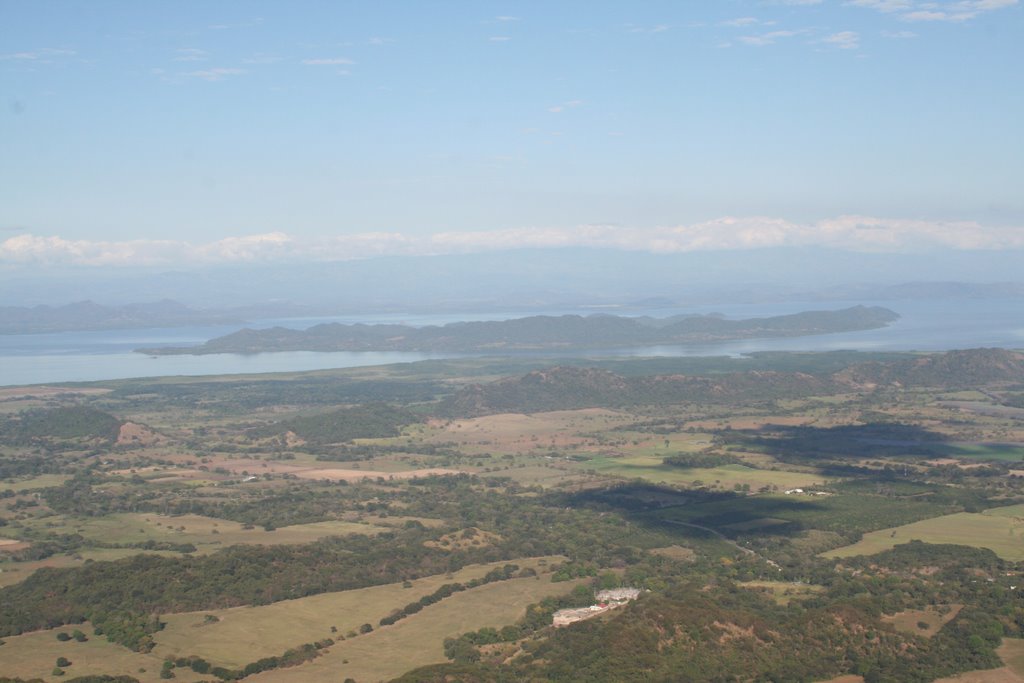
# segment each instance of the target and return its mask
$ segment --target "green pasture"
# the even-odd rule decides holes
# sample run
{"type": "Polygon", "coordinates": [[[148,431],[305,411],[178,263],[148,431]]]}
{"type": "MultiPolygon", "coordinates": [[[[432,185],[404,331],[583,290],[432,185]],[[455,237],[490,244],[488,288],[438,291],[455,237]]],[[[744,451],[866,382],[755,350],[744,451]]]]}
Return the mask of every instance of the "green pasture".
{"type": "Polygon", "coordinates": [[[663,455],[629,455],[625,456],[599,456],[577,464],[580,468],[608,476],[643,479],[655,483],[689,486],[698,485],[713,485],[731,490],[737,485],[748,485],[753,492],[765,486],[774,486],[783,489],[812,487],[824,483],[825,479],[820,474],[779,470],[757,469],[738,464],[733,464],[710,468],[681,468],[663,464],[663,455]]]}
{"type": "Polygon", "coordinates": [[[1024,504],[987,510],[981,513],[957,513],[924,520],[900,526],[867,533],[858,543],[833,550],[823,554],[829,558],[839,558],[860,555],[871,555],[914,540],[937,544],[953,544],[990,549],[1004,559],[1015,561],[1024,560],[1024,504]]]}
{"type": "Polygon", "coordinates": [[[979,443],[955,442],[947,444],[938,444],[933,447],[935,451],[949,457],[974,460],[992,460],[1016,463],[1024,463],[1024,446],[1019,444],[999,443],[979,443]]]}
{"type": "Polygon", "coordinates": [[[5,490],[12,490],[17,493],[46,488],[60,486],[67,481],[70,477],[69,475],[55,474],[44,474],[32,478],[19,480],[15,479],[0,480],[0,491],[5,490]]]}
{"type": "Polygon", "coordinates": [[[777,604],[785,605],[794,600],[798,600],[825,591],[824,586],[780,581],[755,580],[740,583],[739,585],[748,589],[763,593],[772,598],[777,604]]]}

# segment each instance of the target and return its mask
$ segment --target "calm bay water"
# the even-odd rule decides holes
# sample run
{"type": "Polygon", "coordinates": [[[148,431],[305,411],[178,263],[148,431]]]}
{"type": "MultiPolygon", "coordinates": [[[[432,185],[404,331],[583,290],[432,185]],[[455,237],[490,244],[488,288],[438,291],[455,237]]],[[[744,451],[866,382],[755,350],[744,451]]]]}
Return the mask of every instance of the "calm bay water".
{"type": "MultiPolygon", "coordinates": [[[[235,331],[237,326],[192,327],[0,336],[0,386],[174,375],[212,375],[299,371],[366,366],[466,356],[462,354],[399,352],[292,352],[153,357],[133,352],[133,348],[192,345],[235,331]]],[[[935,351],[980,347],[1024,348],[1024,299],[862,302],[887,307],[903,316],[895,323],[883,329],[795,338],[746,340],[702,345],[639,347],[562,354],[575,357],[629,357],[739,355],[759,351],[823,351],[845,349],[869,351],[935,351]]],[[[414,325],[438,325],[461,320],[496,320],[523,317],[529,312],[480,314],[397,314],[256,321],[247,327],[264,328],[277,325],[302,329],[324,322],[404,323],[414,325]]],[[[632,311],[628,314],[662,317],[676,314],[719,312],[731,318],[765,317],[809,310],[838,309],[852,304],[824,304],[820,302],[790,302],[777,304],[735,305],[632,311]]],[[[594,308],[543,313],[547,315],[596,312],[594,308]]],[[[543,353],[543,357],[555,357],[559,354],[543,353]]],[[[615,313],[613,308],[600,311],[615,313]]]]}

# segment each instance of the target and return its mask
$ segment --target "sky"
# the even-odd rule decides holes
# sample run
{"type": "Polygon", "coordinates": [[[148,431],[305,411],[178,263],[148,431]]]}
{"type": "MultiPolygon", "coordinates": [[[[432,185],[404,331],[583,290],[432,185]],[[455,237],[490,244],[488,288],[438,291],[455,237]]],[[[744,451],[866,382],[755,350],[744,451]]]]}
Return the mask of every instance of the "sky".
{"type": "Polygon", "coordinates": [[[1024,6],[1016,0],[890,0],[526,1],[148,2],[0,0],[0,268],[201,264],[341,260],[381,255],[456,254],[520,247],[584,247],[662,253],[818,246],[854,251],[999,250],[1024,248],[1024,6]]]}

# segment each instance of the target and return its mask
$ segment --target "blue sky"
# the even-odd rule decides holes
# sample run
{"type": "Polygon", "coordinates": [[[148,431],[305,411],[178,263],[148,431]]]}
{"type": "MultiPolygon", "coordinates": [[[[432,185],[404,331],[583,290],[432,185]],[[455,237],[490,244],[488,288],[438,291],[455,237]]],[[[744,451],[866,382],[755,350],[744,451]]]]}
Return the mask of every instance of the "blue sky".
{"type": "Polygon", "coordinates": [[[996,249],[1024,247],[1024,7],[1015,0],[827,0],[623,2],[65,2],[0,0],[0,265],[69,264],[101,265],[352,258],[384,254],[454,253],[520,246],[588,246],[661,252],[815,245],[857,250],[996,249]]]}

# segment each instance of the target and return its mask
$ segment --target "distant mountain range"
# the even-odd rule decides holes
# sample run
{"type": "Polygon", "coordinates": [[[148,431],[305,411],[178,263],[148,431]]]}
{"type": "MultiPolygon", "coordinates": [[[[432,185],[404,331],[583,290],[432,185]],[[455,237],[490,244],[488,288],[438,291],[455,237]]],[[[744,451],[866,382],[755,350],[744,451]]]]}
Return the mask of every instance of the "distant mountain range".
{"type": "Polygon", "coordinates": [[[191,326],[196,325],[243,325],[248,320],[277,316],[285,317],[308,314],[308,308],[292,305],[267,305],[228,309],[197,309],[172,300],[109,306],[86,300],[59,306],[40,305],[31,307],[8,306],[0,308],[0,334],[30,334],[56,332],[191,326]]]}
{"type": "Polygon", "coordinates": [[[838,311],[812,311],[774,317],[730,320],[714,315],[662,318],[592,315],[534,316],[504,321],[462,322],[439,326],[415,327],[391,324],[321,324],[302,331],[278,327],[261,330],[244,329],[194,347],[154,348],[137,350],[153,355],[236,353],[254,353],[276,351],[398,351],[494,353],[541,350],[569,350],[669,344],[706,343],[749,338],[792,337],[878,328],[897,320],[899,315],[885,308],[856,306],[838,311]]]}
{"type": "Polygon", "coordinates": [[[975,251],[941,250],[924,253],[864,253],[808,247],[710,251],[666,254],[583,248],[519,249],[496,252],[423,256],[396,256],[313,263],[257,263],[169,269],[82,269],[6,266],[0,269],[0,304],[14,306],[45,304],[53,306],[88,299],[109,305],[169,299],[200,309],[229,310],[244,306],[292,303],[316,308],[318,315],[394,312],[521,311],[523,315],[557,309],[563,311],[588,305],[612,305],[636,310],[646,301],[660,301],[678,308],[723,304],[823,301],[875,302],[899,298],[1024,297],[1019,264],[1024,260],[1024,250],[975,251]]]}
{"type": "Polygon", "coordinates": [[[244,318],[221,311],[204,311],[191,308],[175,301],[165,300],[160,302],[105,306],[89,301],[76,302],[61,306],[0,307],[0,334],[21,334],[149,327],[168,327],[197,324],[223,324],[242,323],[244,318]]]}

